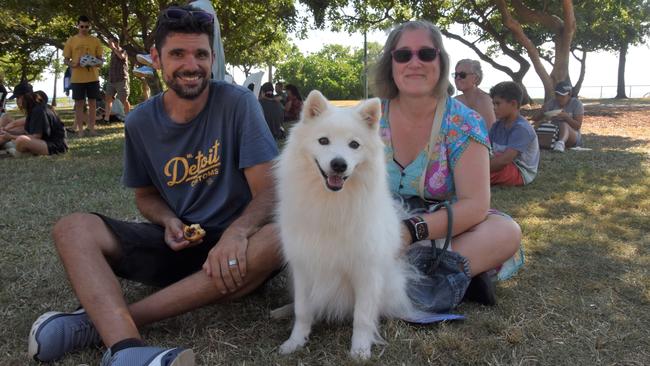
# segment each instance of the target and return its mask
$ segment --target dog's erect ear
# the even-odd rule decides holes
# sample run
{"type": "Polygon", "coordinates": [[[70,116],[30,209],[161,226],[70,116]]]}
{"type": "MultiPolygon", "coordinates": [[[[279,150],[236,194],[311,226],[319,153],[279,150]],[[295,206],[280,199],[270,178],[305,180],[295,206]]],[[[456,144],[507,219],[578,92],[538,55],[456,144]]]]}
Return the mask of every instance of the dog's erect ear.
{"type": "Polygon", "coordinates": [[[378,123],[381,117],[381,102],[379,98],[373,98],[360,102],[357,108],[361,116],[368,126],[372,128],[378,128],[379,124],[378,123]]]}
{"type": "Polygon", "coordinates": [[[327,99],[317,90],[312,90],[309,94],[306,99],[303,106],[303,120],[307,120],[312,119],[322,114],[328,107],[329,103],[327,99]]]}

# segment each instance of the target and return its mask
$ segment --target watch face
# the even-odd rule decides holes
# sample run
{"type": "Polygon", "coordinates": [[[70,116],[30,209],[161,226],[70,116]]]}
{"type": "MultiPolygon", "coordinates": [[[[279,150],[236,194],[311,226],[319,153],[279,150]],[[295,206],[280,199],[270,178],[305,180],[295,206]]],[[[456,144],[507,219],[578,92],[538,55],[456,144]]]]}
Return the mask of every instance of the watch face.
{"type": "Polygon", "coordinates": [[[417,222],[415,225],[415,229],[418,241],[419,240],[425,239],[428,235],[428,228],[426,222],[421,221],[423,222],[417,222]]]}

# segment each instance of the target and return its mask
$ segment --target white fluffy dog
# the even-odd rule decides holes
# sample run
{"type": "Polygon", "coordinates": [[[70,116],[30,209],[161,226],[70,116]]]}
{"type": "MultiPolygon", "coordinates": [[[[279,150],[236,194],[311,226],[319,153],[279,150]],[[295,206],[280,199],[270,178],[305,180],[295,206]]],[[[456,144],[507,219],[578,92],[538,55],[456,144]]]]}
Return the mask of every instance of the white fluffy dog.
{"type": "Polygon", "coordinates": [[[294,291],[295,324],[289,339],[280,346],[280,353],[288,354],[303,346],[307,341],[313,322],[318,319],[341,320],[353,316],[352,356],[364,359],[370,357],[372,344],[381,341],[377,328],[380,316],[400,317],[411,313],[413,308],[406,292],[406,282],[410,272],[404,260],[400,258],[400,220],[388,188],[382,141],[378,133],[381,105],[378,98],[365,101],[353,108],[339,108],[330,104],[319,91],[311,91],[304,104],[302,120],[293,128],[276,169],[279,204],[278,215],[284,254],[290,268],[294,291]]]}

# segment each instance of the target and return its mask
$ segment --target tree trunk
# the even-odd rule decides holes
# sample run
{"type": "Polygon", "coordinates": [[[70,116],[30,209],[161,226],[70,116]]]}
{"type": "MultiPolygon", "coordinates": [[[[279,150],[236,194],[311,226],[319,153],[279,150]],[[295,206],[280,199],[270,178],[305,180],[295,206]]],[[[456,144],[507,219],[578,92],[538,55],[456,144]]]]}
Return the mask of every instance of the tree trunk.
{"type": "Polygon", "coordinates": [[[526,7],[521,0],[510,0],[507,5],[505,0],[495,0],[494,2],[502,18],[503,25],[510,30],[514,38],[526,51],[533,65],[534,69],[543,83],[545,91],[545,101],[553,98],[555,84],[568,78],[568,59],[572,40],[576,30],[576,20],[572,0],[562,0],[562,18],[539,11],[532,10],[526,7]],[[546,71],[539,51],[537,47],[526,34],[522,25],[535,24],[540,25],[555,35],[555,62],[550,74],[546,71]],[[517,20],[510,11],[509,4],[514,8],[517,20]]]}
{"type": "Polygon", "coordinates": [[[530,104],[532,103],[532,99],[529,94],[526,87],[523,82],[523,76],[517,76],[519,75],[515,76],[512,76],[513,82],[515,82],[521,89],[523,93],[522,104],[520,105],[525,105],[530,104]]]}
{"type": "Polygon", "coordinates": [[[54,72],[54,83],[52,96],[51,103],[52,106],[55,107],[57,106],[57,100],[56,102],[57,94],[57,87],[59,64],[59,52],[58,47],[55,51],[54,72]]]}
{"type": "Polygon", "coordinates": [[[583,54],[582,58],[579,58],[574,55],[575,58],[579,61],[581,65],[579,77],[577,81],[573,86],[572,93],[573,96],[577,97],[581,89],[584,79],[586,71],[586,62],[587,52],[583,50],[583,54]]]}
{"type": "Polygon", "coordinates": [[[628,43],[624,43],[621,47],[619,51],[618,79],[616,99],[626,99],[627,97],[625,91],[625,72],[626,56],[628,47],[628,43]]]}
{"type": "Polygon", "coordinates": [[[273,73],[272,69],[272,65],[270,64],[268,64],[268,82],[272,82],[273,81],[272,78],[273,73]]]}

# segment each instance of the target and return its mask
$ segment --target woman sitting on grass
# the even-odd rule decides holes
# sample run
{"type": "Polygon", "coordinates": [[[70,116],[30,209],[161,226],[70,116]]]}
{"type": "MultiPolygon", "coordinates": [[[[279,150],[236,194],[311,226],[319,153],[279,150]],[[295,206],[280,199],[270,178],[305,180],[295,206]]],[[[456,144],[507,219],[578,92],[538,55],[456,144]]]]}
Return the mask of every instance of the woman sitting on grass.
{"type": "Polygon", "coordinates": [[[488,132],[496,120],[492,100],[489,95],[478,87],[482,80],[483,74],[480,62],[472,59],[464,59],[457,62],[453,75],[456,88],[463,93],[455,98],[478,113],[484,120],[488,132]]]}
{"type": "MultiPolygon", "coordinates": [[[[392,30],[382,50],[374,75],[375,94],[383,99],[383,113],[380,123],[380,132],[384,141],[390,191],[408,203],[408,209],[423,207],[424,213],[416,214],[404,222],[402,231],[408,259],[419,268],[428,271],[435,258],[444,258],[432,272],[410,284],[410,290],[417,307],[434,312],[447,311],[456,307],[463,298],[485,304],[496,304],[492,275],[520,249],[521,231],[517,223],[507,215],[490,209],[489,143],[487,130],[480,115],[457,100],[448,96],[449,57],[444,47],[441,34],[437,27],[427,21],[412,21],[401,24],[392,30]],[[444,238],[449,234],[454,236],[448,251],[437,247],[432,251],[433,240],[444,238]],[[435,202],[451,201],[449,213],[446,209],[434,211],[435,202]]],[[[500,275],[503,279],[512,274],[504,272],[500,275]]]]}
{"type": "Polygon", "coordinates": [[[31,85],[26,82],[22,82],[14,88],[12,99],[17,98],[17,107],[25,113],[24,125],[10,122],[0,129],[0,146],[4,146],[13,156],[17,152],[36,155],[50,155],[67,152],[67,148],[63,123],[53,110],[47,106],[41,95],[34,93],[31,85]]]}

